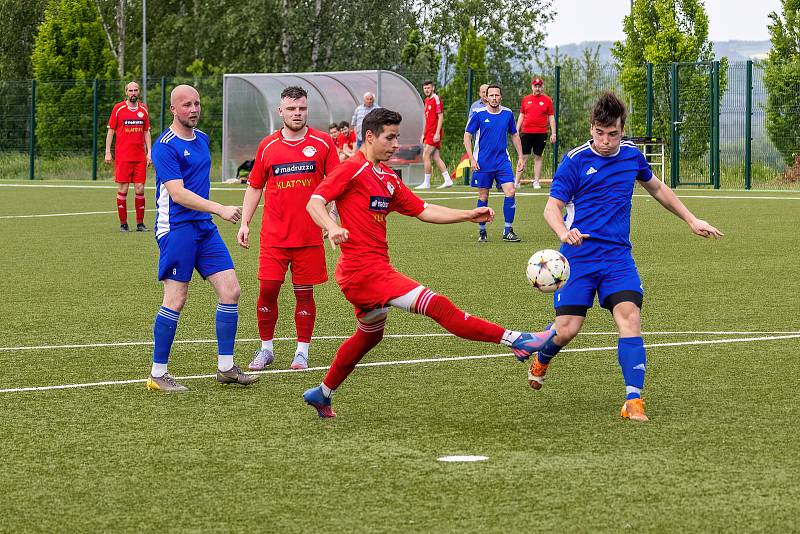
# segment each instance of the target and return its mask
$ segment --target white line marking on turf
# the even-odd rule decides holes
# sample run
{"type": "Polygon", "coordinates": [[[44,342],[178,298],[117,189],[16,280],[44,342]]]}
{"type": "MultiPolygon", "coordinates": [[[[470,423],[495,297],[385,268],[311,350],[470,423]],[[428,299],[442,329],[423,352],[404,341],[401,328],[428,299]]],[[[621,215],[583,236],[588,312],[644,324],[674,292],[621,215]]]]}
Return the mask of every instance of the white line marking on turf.
{"type": "MultiPolygon", "coordinates": [[[[0,219],[32,218],[55,217],[74,216],[108,214],[116,214],[118,211],[93,211],[89,212],[80,212],[64,213],[42,214],[16,215],[6,215],[0,216],[0,219]]],[[[155,212],[157,209],[146,209],[145,212],[155,212]]]]}
{"type": "MultiPolygon", "coordinates": [[[[0,352],[38,350],[98,348],[136,346],[152,346],[153,341],[132,341],[128,342],[106,342],[83,344],[50,345],[30,346],[0,347],[0,352]]],[[[659,335],[787,335],[800,334],[798,331],[649,331],[642,332],[642,336],[659,335]]],[[[385,338],[448,337],[456,337],[451,333],[413,333],[411,334],[385,334],[385,338]]],[[[173,344],[208,344],[217,343],[217,339],[196,339],[192,340],[175,340],[173,344]]],[[[603,332],[580,332],[579,336],[617,336],[619,332],[613,331],[603,332]]],[[[319,336],[315,335],[313,340],[331,340],[346,339],[351,336],[319,336]]],[[[237,343],[261,342],[256,338],[243,338],[235,340],[237,343]]],[[[280,337],[273,340],[277,341],[294,341],[296,337],[280,337]]]]}
{"type": "Polygon", "coordinates": [[[460,455],[459,455],[454,455],[450,456],[443,456],[436,459],[441,462],[475,462],[488,460],[487,456],[460,455]]]}
{"type": "MultiPolygon", "coordinates": [[[[506,352],[502,353],[449,357],[422,358],[416,359],[373,362],[356,364],[360,368],[435,363],[488,359],[504,357],[508,358],[512,353],[506,352]]],[[[673,342],[645,344],[645,348],[722,344],[767,341],[800,338],[800,332],[790,335],[738,338],[715,340],[697,340],[682,342],[673,342]]],[[[130,380],[107,381],[46,386],[40,386],[0,389],[0,393],[12,393],[84,388],[102,386],[144,383],[147,379],[128,379],[130,380]]],[[[273,369],[255,372],[250,374],[275,374],[298,373],[328,370],[329,366],[319,366],[317,367],[310,367],[304,370],[280,369],[273,369]]],[[[617,350],[617,345],[611,346],[593,347],[570,349],[563,349],[561,353],[574,352],[596,352],[610,350],[617,350]]],[[[189,380],[214,378],[216,374],[205,374],[175,377],[178,380],[189,380]]]]}

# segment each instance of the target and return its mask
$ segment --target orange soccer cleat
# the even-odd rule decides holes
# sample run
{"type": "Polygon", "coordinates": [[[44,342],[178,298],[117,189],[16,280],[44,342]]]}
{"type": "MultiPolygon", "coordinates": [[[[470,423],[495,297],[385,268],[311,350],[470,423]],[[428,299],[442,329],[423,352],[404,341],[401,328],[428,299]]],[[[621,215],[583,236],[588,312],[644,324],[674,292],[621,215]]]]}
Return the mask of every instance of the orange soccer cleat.
{"type": "Polygon", "coordinates": [[[621,417],[635,421],[645,422],[649,420],[644,411],[644,401],[640,398],[634,398],[626,401],[622,407],[620,413],[621,417]]]}
{"type": "Polygon", "coordinates": [[[543,387],[544,377],[549,365],[539,362],[538,357],[534,356],[528,372],[528,381],[531,388],[538,390],[543,387]]]}

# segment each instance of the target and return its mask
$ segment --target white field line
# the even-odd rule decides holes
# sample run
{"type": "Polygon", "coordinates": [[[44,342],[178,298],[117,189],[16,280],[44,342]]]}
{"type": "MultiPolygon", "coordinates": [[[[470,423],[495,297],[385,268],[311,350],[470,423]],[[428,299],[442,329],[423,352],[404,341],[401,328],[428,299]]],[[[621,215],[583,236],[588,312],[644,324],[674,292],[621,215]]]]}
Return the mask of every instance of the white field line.
{"type": "MultiPolygon", "coordinates": [[[[736,199],[749,200],[753,199],[776,200],[800,200],[800,197],[790,196],[760,196],[761,193],[781,193],[781,190],[765,190],[753,192],[753,196],[743,195],[710,195],[682,194],[679,189],[676,193],[679,198],[731,199],[736,199]]],[[[116,185],[45,184],[13,183],[0,183],[0,187],[43,188],[97,189],[117,189],[116,185]]],[[[424,195],[465,195],[465,190],[457,190],[453,191],[429,191],[421,194],[424,195]]],[[[211,186],[211,191],[237,191],[243,194],[245,188],[231,187],[215,187],[211,186]]],[[[517,194],[524,196],[549,196],[549,192],[518,192],[517,194]]],[[[647,194],[634,194],[633,197],[652,198],[647,194]]],[[[155,187],[146,185],[145,189],[154,191],[155,187]]],[[[476,195],[472,195],[467,198],[471,198],[476,195]]],[[[737,190],[729,190],[734,192],[737,190]]]]}
{"type": "MultiPolygon", "coordinates": [[[[131,341],[129,342],[107,342],[83,344],[76,344],[0,347],[0,352],[43,350],[56,350],[137,346],[152,346],[153,341],[131,341]]],[[[796,335],[800,335],[798,331],[650,331],[642,332],[642,336],[659,335],[796,335]]],[[[386,334],[383,338],[449,337],[456,337],[451,333],[412,333],[410,334],[386,334]]],[[[216,343],[217,339],[195,339],[191,340],[175,340],[172,344],[211,344],[216,343]]],[[[605,332],[580,332],[579,336],[615,336],[619,334],[615,331],[605,332]]],[[[351,336],[342,335],[334,336],[314,335],[313,340],[331,340],[346,339],[351,336]]],[[[236,343],[260,342],[259,338],[242,338],[236,340],[236,343]]],[[[275,337],[273,341],[294,341],[296,337],[275,337]]]]}
{"type": "MultiPolygon", "coordinates": [[[[465,356],[426,358],[390,361],[372,362],[357,364],[357,367],[374,367],[421,364],[475,360],[509,357],[510,353],[500,353],[465,356]]],[[[696,340],[681,342],[674,342],[645,344],[646,348],[723,344],[767,341],[800,338],[800,332],[789,335],[738,338],[715,340],[696,340]]],[[[0,389],[0,393],[32,392],[82,388],[140,383],[144,383],[147,379],[124,380],[69,384],[46,386],[0,389]]],[[[328,370],[329,366],[311,367],[302,371],[287,369],[273,369],[256,372],[252,374],[280,374],[328,370]]],[[[561,353],[572,352],[594,352],[612,350],[617,350],[617,345],[571,349],[563,349],[561,353]]],[[[214,374],[174,377],[179,380],[190,380],[215,378],[214,374]]]]}

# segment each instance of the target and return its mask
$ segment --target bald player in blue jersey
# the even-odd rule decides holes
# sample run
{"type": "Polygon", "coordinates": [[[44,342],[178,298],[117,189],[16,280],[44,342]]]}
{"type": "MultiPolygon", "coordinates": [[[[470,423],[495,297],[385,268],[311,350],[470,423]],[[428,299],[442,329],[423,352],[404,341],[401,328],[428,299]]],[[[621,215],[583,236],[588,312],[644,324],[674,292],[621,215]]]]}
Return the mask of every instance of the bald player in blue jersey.
{"type": "Polygon", "coordinates": [[[707,238],[723,236],[719,230],[694,216],[673,192],[653,175],[644,156],[632,142],[622,140],[627,112],[624,103],[612,92],[602,94],[591,110],[590,121],[591,140],[566,154],[555,174],[544,214],[545,220],[562,242],[561,251],[570,262],[571,274],[567,283],[554,294],[555,320],[553,327],[558,333],[533,359],[528,376],[529,385],[538,391],[542,386],[547,368],[552,358],[579,333],[596,294],[600,305],[611,312],[618,330],[618,358],[626,388],[626,399],[620,413],[623,418],[638,421],[648,421],[641,396],[645,377],[646,355],[641,333],[640,311],[643,303],[643,287],[631,253],[630,230],[631,206],[634,186],[637,182],[664,207],[684,221],[695,235],[707,238]]]}
{"type": "MultiPolygon", "coordinates": [[[[513,113],[509,108],[501,106],[502,92],[500,86],[492,84],[487,87],[487,104],[472,111],[464,135],[464,144],[466,152],[469,157],[472,170],[471,186],[479,189],[477,207],[488,206],[489,190],[496,184],[505,194],[503,210],[504,218],[504,228],[502,240],[506,242],[519,242],[520,238],[514,233],[512,225],[515,217],[515,195],[514,176],[507,148],[507,136],[511,135],[513,144],[518,156],[517,162],[522,161],[522,148],[513,113]],[[472,142],[474,136],[474,152],[472,142]]],[[[480,223],[478,243],[486,243],[488,239],[485,223],[480,223]]]]}
{"type": "Polygon", "coordinates": [[[208,135],[196,128],[201,110],[199,93],[191,86],[179,85],[171,92],[170,109],[174,117],[170,127],[161,134],[153,146],[152,161],[156,176],[156,199],[157,213],[154,228],[159,250],[158,280],[163,282],[163,302],[155,318],[153,362],[146,389],[165,392],[179,392],[188,390],[167,373],[167,363],[181,311],[186,302],[189,282],[195,270],[211,283],[218,297],[216,312],[216,331],[218,343],[218,370],[216,376],[218,382],[248,385],[259,377],[242,373],[233,361],[233,351],[238,321],[238,303],[240,288],[229,252],[212,220],[212,213],[234,224],[241,218],[241,207],[225,206],[209,200],[211,160],[208,135]]]}

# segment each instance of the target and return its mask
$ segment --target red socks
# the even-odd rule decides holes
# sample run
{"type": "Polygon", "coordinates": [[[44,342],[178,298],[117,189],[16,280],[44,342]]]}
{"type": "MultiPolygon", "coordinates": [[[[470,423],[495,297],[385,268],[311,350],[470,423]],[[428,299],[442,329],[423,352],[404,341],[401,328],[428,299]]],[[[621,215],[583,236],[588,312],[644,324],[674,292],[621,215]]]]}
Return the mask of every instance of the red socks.
{"type": "Polygon", "coordinates": [[[257,300],[257,320],[259,333],[261,340],[273,340],[275,328],[278,316],[278,297],[282,281],[260,280],[260,289],[259,296],[257,300]]]}
{"type": "Polygon", "coordinates": [[[136,220],[137,224],[143,224],[144,219],[145,207],[145,199],[144,194],[135,194],[135,202],[136,220]]]}
{"type": "Polygon", "coordinates": [[[127,193],[117,192],[117,202],[118,216],[121,224],[127,224],[127,193]]]}
{"type": "Polygon", "coordinates": [[[447,330],[458,337],[470,340],[496,343],[500,343],[505,330],[503,327],[467,313],[454,306],[450,300],[425,288],[420,294],[414,304],[412,311],[430,317],[447,330]]]}
{"type": "Polygon", "coordinates": [[[296,333],[298,342],[306,343],[310,343],[314,327],[316,314],[316,308],[313,293],[313,285],[299,285],[295,284],[293,287],[296,299],[295,314],[296,333]]]}
{"type": "Polygon", "coordinates": [[[367,324],[363,323],[359,320],[356,332],[340,346],[324,379],[323,384],[334,391],[354,369],[357,363],[373,348],[380,342],[383,336],[386,319],[385,318],[375,323],[367,324]]]}

